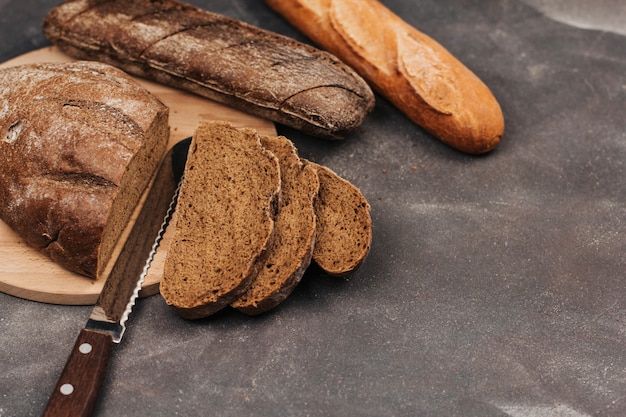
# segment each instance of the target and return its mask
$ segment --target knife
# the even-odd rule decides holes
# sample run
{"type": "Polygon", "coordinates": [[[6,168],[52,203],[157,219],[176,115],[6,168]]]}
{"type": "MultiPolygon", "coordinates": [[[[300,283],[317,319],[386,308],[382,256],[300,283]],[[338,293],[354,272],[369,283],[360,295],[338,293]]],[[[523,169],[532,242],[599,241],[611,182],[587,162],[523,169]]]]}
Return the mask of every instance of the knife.
{"type": "Polygon", "coordinates": [[[43,417],[58,417],[88,416],[92,413],[97,401],[102,383],[104,379],[113,343],[119,343],[125,331],[125,324],[132,309],[155,253],[175,208],[191,138],[187,138],[177,143],[164,159],[137,219],[117,259],[114,264],[85,327],[81,330],[55,388],[44,411],[43,417]]]}

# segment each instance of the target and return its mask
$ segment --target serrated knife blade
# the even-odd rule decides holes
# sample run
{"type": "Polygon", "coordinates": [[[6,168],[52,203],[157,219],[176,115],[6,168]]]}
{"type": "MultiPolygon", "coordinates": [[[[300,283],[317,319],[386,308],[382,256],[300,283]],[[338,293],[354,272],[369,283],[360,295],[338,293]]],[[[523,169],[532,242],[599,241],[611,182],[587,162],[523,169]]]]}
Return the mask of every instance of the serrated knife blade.
{"type": "Polygon", "coordinates": [[[71,353],[52,393],[43,414],[44,417],[62,416],[66,417],[91,415],[96,404],[105,375],[113,343],[120,343],[125,330],[125,324],[134,304],[158,246],[174,210],[190,141],[186,139],[176,144],[163,160],[135,223],[130,232],[105,282],[104,286],[85,327],[81,330],[71,353]]]}

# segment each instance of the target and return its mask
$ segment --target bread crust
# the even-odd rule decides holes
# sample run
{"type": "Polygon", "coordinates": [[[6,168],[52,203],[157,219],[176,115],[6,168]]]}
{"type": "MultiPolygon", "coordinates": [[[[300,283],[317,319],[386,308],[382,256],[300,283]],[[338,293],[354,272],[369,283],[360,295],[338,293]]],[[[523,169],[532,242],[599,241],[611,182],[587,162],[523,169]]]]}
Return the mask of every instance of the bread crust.
{"type": "Polygon", "coordinates": [[[130,73],[183,89],[258,116],[302,130],[312,135],[336,139],[344,137],[358,127],[374,105],[374,96],[366,82],[349,67],[330,54],[299,42],[228,17],[209,12],[188,4],[170,0],[153,1],[145,0],[71,0],[54,8],[44,19],[44,32],[49,40],[73,57],[103,61],[119,67],[130,73]]]}
{"type": "Polygon", "coordinates": [[[376,0],[266,0],[266,3],[321,47],[334,54],[350,65],[377,90],[413,121],[445,143],[461,151],[472,154],[480,154],[491,151],[500,143],[504,130],[504,118],[499,104],[490,90],[478,77],[435,40],[408,24],[376,0]]]}
{"type": "Polygon", "coordinates": [[[0,217],[30,245],[42,251],[55,261],[71,271],[90,277],[100,276],[124,227],[162,157],[169,135],[168,108],[122,71],[101,63],[75,62],[77,63],[26,65],[0,70],[0,166],[0,217]]]}

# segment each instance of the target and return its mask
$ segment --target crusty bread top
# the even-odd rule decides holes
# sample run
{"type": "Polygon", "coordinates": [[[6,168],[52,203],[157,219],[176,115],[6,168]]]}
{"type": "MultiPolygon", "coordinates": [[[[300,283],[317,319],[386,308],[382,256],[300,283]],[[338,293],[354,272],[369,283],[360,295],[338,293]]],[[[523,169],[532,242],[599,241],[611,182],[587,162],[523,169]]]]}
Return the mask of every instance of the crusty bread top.
{"type": "Polygon", "coordinates": [[[120,234],[162,155],[169,136],[167,122],[168,110],[160,101],[123,72],[105,64],[90,62],[26,65],[0,70],[0,164],[3,168],[0,173],[0,217],[31,245],[44,251],[54,260],[72,271],[92,277],[97,276],[104,267],[120,234]]]}
{"type": "Polygon", "coordinates": [[[125,171],[126,162],[144,143],[141,133],[147,131],[154,119],[156,113],[164,111],[165,107],[159,100],[137,84],[133,79],[118,69],[102,63],[81,61],[72,63],[50,64],[30,64],[0,70],[0,134],[6,144],[37,149],[49,148],[31,162],[38,165],[37,170],[63,169],[73,164],[75,169],[86,169],[93,175],[118,184],[125,171]],[[96,124],[113,136],[107,142],[89,140],[96,124]],[[71,157],[67,153],[72,151],[76,153],[71,157]],[[78,144],[83,150],[76,150],[78,144]],[[12,143],[19,138],[20,142],[12,143]]]}
{"type": "Polygon", "coordinates": [[[48,39],[70,55],[82,59],[92,59],[110,63],[136,75],[187,90],[245,111],[323,137],[340,138],[357,128],[374,106],[374,96],[368,84],[348,66],[331,54],[295,40],[222,15],[209,12],[187,3],[174,0],[137,0],[130,2],[123,0],[71,0],[63,3],[51,10],[45,18],[43,28],[48,39]]]}
{"type": "Polygon", "coordinates": [[[319,194],[315,202],[315,210],[317,218],[317,227],[316,240],[313,257],[316,263],[327,273],[334,276],[345,276],[356,270],[362,263],[369,252],[372,239],[372,226],[370,214],[370,206],[364,196],[358,188],[328,168],[314,163],[310,163],[316,168],[320,184],[319,194]]]}
{"type": "Polygon", "coordinates": [[[268,256],[264,266],[255,278],[246,292],[230,305],[247,314],[260,314],[273,308],[285,299],[300,281],[311,260],[315,238],[316,223],[313,202],[318,192],[319,182],[315,169],[301,160],[293,143],[285,137],[261,136],[261,144],[280,160],[281,180],[281,202],[275,222],[275,232],[274,243],[268,252],[268,256]]]}
{"type": "Polygon", "coordinates": [[[206,122],[199,125],[192,140],[176,210],[176,229],[166,258],[160,290],[167,303],[175,307],[182,316],[193,319],[210,315],[234,301],[247,287],[262,265],[265,253],[272,243],[274,224],[280,190],[280,172],[277,158],[262,147],[257,133],[248,129],[237,129],[225,122],[206,122]]]}

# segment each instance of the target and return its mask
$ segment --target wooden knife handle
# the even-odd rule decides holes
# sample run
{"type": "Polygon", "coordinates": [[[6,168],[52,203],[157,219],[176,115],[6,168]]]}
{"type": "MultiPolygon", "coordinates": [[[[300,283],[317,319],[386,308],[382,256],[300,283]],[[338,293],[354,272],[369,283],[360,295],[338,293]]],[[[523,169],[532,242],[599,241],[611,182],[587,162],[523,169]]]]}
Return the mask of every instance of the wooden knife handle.
{"type": "Polygon", "coordinates": [[[61,417],[90,416],[94,408],[98,398],[101,386],[105,376],[113,341],[111,335],[84,329],[81,331],[43,414],[44,417],[61,417]]]}

